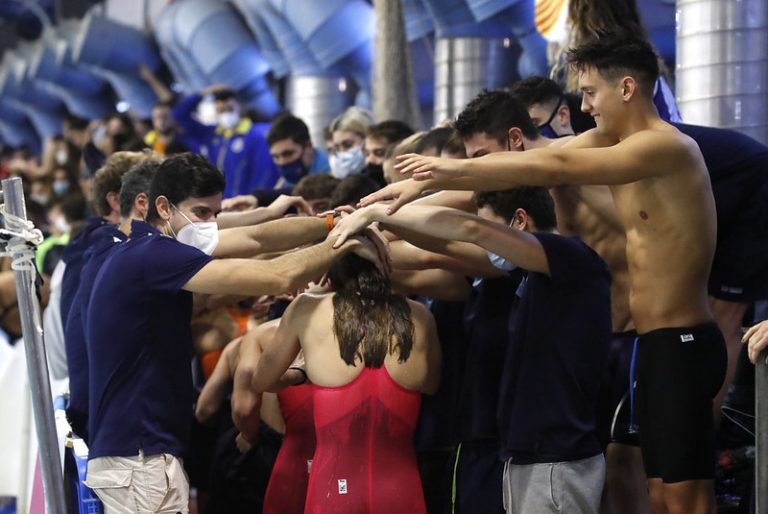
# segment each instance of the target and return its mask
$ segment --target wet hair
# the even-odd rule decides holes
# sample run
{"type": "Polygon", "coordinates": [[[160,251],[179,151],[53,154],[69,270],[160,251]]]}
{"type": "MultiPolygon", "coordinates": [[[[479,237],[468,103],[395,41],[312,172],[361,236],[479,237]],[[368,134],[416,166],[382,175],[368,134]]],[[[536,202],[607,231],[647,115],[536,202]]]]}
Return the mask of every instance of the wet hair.
{"type": "Polygon", "coordinates": [[[306,200],[313,200],[323,198],[331,198],[340,181],[337,178],[325,173],[316,173],[302,178],[293,188],[292,194],[296,196],[300,196],[306,200]]]}
{"type": "Polygon", "coordinates": [[[266,139],[269,146],[271,146],[275,143],[282,140],[289,139],[303,147],[310,142],[310,137],[309,130],[305,122],[299,118],[289,114],[285,114],[276,118],[273,122],[267,134],[266,139]]]}
{"type": "Polygon", "coordinates": [[[604,78],[609,81],[615,81],[625,76],[633,76],[640,86],[640,90],[648,97],[652,97],[654,85],[659,75],[659,58],[648,41],[631,33],[621,32],[602,32],[597,36],[586,41],[578,47],[570,49],[567,54],[567,61],[576,71],[580,72],[593,68],[604,78]]]}
{"type": "Polygon", "coordinates": [[[591,38],[598,36],[600,32],[608,29],[626,32],[647,40],[647,33],[642,23],[639,11],[635,0],[570,0],[568,8],[568,15],[569,25],[572,29],[572,45],[578,47],[591,38]]]}
{"type": "Polygon", "coordinates": [[[415,149],[415,153],[421,154],[430,149],[434,148],[437,156],[439,156],[443,149],[446,143],[454,133],[454,129],[451,127],[437,127],[427,132],[418,142],[415,149]]]}
{"type": "Polygon", "coordinates": [[[508,92],[497,90],[491,91],[485,90],[469,103],[458,116],[455,125],[462,138],[466,140],[479,133],[484,133],[506,147],[509,128],[518,127],[526,138],[534,140],[539,137],[538,131],[532,122],[526,108],[521,101],[508,92]]]}
{"type": "Polygon", "coordinates": [[[414,134],[414,130],[407,124],[399,120],[386,120],[377,124],[369,126],[366,132],[366,136],[375,139],[385,139],[388,144],[392,144],[397,143],[414,134]]]}
{"type": "Polygon", "coordinates": [[[121,217],[128,218],[131,214],[137,195],[143,193],[149,197],[151,183],[160,165],[160,160],[147,160],[134,167],[122,176],[120,192],[119,191],[120,213],[121,217]]]}
{"type": "Polygon", "coordinates": [[[478,208],[487,206],[509,223],[513,219],[516,209],[524,209],[532,219],[539,231],[550,231],[555,229],[557,225],[554,202],[546,187],[540,186],[522,186],[501,191],[485,192],[478,192],[475,196],[475,202],[478,208]]]}
{"type": "Polygon", "coordinates": [[[543,76],[531,76],[517,82],[510,87],[510,93],[522,101],[523,104],[528,108],[535,104],[554,107],[555,102],[559,103],[564,100],[564,95],[562,89],[555,81],[543,76]]]}
{"type": "Polygon", "coordinates": [[[109,157],[105,162],[104,166],[97,171],[94,177],[92,188],[92,203],[96,214],[106,217],[113,211],[107,199],[108,193],[118,193],[121,188],[121,184],[122,176],[135,166],[146,160],[155,159],[159,159],[158,155],[151,152],[116,152],[109,157]]]}
{"type": "Polygon", "coordinates": [[[157,221],[160,217],[155,205],[158,196],[164,196],[172,203],[178,206],[182,202],[190,198],[200,198],[215,195],[223,192],[225,187],[224,175],[203,157],[193,153],[188,152],[169,157],[160,165],[150,186],[149,205],[147,220],[150,223],[157,221]]]}
{"type": "Polygon", "coordinates": [[[333,304],[333,330],[339,344],[340,356],[348,365],[353,366],[358,358],[369,368],[381,368],[387,355],[397,353],[399,363],[406,362],[412,349],[414,329],[410,307],[404,297],[393,293],[391,289],[389,279],[382,274],[374,264],[354,254],[347,254],[336,262],[329,271],[328,275],[334,289],[333,304]]]}
{"type": "Polygon", "coordinates": [[[335,207],[337,206],[350,205],[355,206],[364,197],[380,189],[379,184],[369,176],[361,174],[357,174],[344,179],[339,183],[331,197],[331,206],[335,207]]]}

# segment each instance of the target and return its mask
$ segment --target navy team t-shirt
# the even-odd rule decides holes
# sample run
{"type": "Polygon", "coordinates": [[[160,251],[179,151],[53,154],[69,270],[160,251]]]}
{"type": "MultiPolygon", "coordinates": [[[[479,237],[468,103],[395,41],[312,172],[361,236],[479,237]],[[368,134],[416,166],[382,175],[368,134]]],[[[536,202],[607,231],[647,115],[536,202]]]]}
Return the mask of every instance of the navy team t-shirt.
{"type": "Polygon", "coordinates": [[[180,288],[213,258],[198,250],[163,235],[155,228],[143,222],[133,221],[130,240],[114,249],[98,273],[89,304],[86,331],[89,360],[89,410],[90,458],[109,456],[136,456],[142,449],[146,456],[165,453],[183,457],[189,439],[191,410],[193,399],[190,359],[191,341],[192,294],[180,288]]]}
{"type": "Polygon", "coordinates": [[[526,280],[503,370],[498,411],[502,459],[512,459],[513,464],[571,461],[591,457],[603,451],[596,430],[596,413],[598,393],[607,356],[611,329],[610,286],[611,278],[606,264],[593,250],[576,237],[571,238],[549,233],[534,233],[546,252],[551,276],[530,271],[526,280]]]}
{"type": "Polygon", "coordinates": [[[88,395],[88,360],[85,336],[84,314],[96,275],[109,253],[117,244],[128,239],[116,225],[106,224],[93,231],[94,244],[83,254],[78,287],[71,303],[65,327],[64,335],[69,377],[70,400],[67,410],[67,415],[73,430],[88,443],[87,433],[88,395]]]}

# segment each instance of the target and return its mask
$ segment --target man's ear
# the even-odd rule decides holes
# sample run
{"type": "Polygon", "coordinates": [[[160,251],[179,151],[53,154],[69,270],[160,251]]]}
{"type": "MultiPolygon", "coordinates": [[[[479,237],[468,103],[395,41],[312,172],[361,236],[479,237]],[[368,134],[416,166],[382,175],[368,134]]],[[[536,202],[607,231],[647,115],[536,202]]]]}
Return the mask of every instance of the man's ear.
{"type": "Polygon", "coordinates": [[[627,102],[636,94],[637,90],[637,83],[635,79],[631,76],[627,76],[622,79],[621,84],[621,89],[623,101],[627,102]]]}
{"type": "Polygon", "coordinates": [[[522,151],[524,143],[522,131],[518,127],[513,127],[508,130],[508,138],[510,146],[513,151],[522,151]]]}
{"type": "Polygon", "coordinates": [[[159,195],[155,201],[155,207],[157,211],[159,216],[162,220],[166,221],[170,220],[172,213],[172,209],[171,204],[167,197],[163,195],[159,195]]]}
{"type": "Polygon", "coordinates": [[[530,231],[530,219],[528,213],[523,208],[518,208],[515,212],[511,225],[517,223],[521,230],[526,231],[530,231]]]}
{"type": "Polygon", "coordinates": [[[134,208],[140,215],[142,219],[146,219],[149,207],[149,200],[147,194],[142,192],[137,195],[134,200],[134,208]]]}
{"type": "Polygon", "coordinates": [[[556,117],[558,123],[560,127],[565,128],[570,127],[571,122],[570,107],[566,104],[562,104],[558,109],[556,117]]]}
{"type": "Polygon", "coordinates": [[[119,192],[108,192],[106,196],[107,203],[108,203],[112,211],[119,213],[121,209],[120,210],[119,192]]]}

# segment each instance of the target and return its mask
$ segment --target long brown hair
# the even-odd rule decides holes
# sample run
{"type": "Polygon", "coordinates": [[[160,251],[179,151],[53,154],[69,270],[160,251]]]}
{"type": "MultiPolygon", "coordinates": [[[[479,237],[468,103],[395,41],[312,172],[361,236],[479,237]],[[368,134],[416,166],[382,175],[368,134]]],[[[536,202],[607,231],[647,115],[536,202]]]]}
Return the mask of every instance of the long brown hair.
{"type": "Polygon", "coordinates": [[[349,365],[354,366],[357,358],[361,359],[366,367],[377,368],[382,366],[387,355],[398,352],[398,362],[406,362],[412,349],[414,330],[410,307],[403,296],[392,293],[389,281],[377,268],[374,264],[354,254],[348,254],[337,261],[329,271],[328,275],[335,292],[333,299],[334,313],[334,332],[339,343],[341,358],[349,365]]]}

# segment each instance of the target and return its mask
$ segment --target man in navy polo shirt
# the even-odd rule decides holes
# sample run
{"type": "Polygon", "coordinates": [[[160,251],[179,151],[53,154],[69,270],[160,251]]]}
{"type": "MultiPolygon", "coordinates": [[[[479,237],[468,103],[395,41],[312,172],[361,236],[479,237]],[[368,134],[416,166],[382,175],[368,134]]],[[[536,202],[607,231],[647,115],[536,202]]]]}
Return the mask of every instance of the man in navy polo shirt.
{"type": "Polygon", "coordinates": [[[87,423],[88,409],[88,359],[85,332],[87,308],[95,279],[102,265],[115,245],[128,239],[132,220],[143,220],[146,216],[148,207],[149,187],[159,165],[160,160],[148,160],[136,166],[123,175],[119,194],[121,225],[105,224],[93,231],[92,238],[94,242],[85,252],[82,258],[83,263],[79,278],[79,284],[66,320],[64,333],[69,373],[70,400],[67,409],[67,417],[74,432],[88,443],[87,423]]]}
{"type": "MultiPolygon", "coordinates": [[[[189,414],[192,404],[192,380],[190,368],[192,293],[257,295],[289,292],[323,274],[337,257],[351,251],[375,260],[377,252],[359,239],[335,250],[330,240],[265,262],[248,259],[214,259],[208,254],[217,249],[218,231],[214,218],[220,209],[224,180],[220,172],[199,155],[181,154],[162,163],[151,185],[147,222],[133,221],[130,239],[113,250],[98,273],[89,304],[86,331],[89,359],[89,424],[90,448],[87,483],[105,504],[107,514],[114,512],[188,513],[188,484],[180,459],[186,451],[190,433],[189,414]]],[[[313,221],[321,230],[327,221],[318,219],[313,221]]],[[[299,372],[296,381],[304,380],[299,372]]]]}
{"type": "Polygon", "coordinates": [[[517,195],[518,206],[509,227],[461,211],[440,207],[409,205],[388,216],[386,205],[378,204],[359,210],[341,221],[330,235],[339,235],[338,243],[374,221],[442,238],[474,243],[486,249],[501,266],[505,260],[507,269],[517,267],[529,271],[520,291],[521,299],[503,369],[498,414],[501,442],[501,457],[505,462],[503,500],[508,513],[551,512],[598,513],[605,472],[605,464],[597,431],[596,410],[602,371],[605,365],[611,326],[610,295],[610,274],[604,261],[578,238],[567,238],[555,233],[554,204],[545,187],[520,187],[507,191],[517,195]]]}

